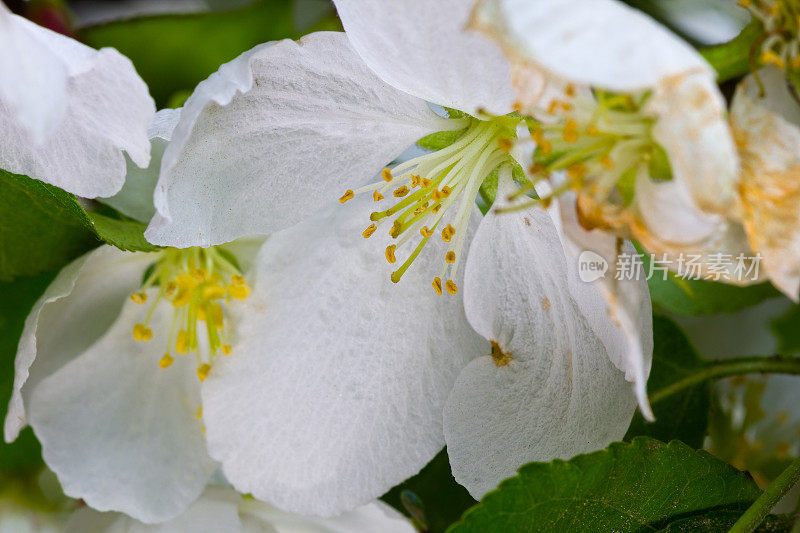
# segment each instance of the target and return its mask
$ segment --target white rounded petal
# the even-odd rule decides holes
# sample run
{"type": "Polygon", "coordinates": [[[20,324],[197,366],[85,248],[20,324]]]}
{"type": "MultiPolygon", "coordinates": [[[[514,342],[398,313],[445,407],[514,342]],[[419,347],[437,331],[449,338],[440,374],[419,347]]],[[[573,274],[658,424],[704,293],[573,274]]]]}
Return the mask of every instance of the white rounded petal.
{"type": "Polygon", "coordinates": [[[481,333],[498,344],[502,352],[473,360],[458,378],[444,410],[444,430],[454,477],[477,499],[515,472],[519,466],[532,461],[548,461],[602,448],[625,435],[636,405],[632,388],[612,362],[610,351],[627,348],[623,332],[605,312],[605,306],[594,285],[580,281],[569,265],[557,231],[549,215],[537,208],[515,214],[488,214],[477,231],[466,267],[465,306],[470,323],[481,333]],[[599,328],[606,330],[602,335],[595,331],[599,328]]]}
{"type": "Polygon", "coordinates": [[[386,504],[377,500],[337,516],[326,518],[288,513],[256,500],[245,500],[239,508],[245,525],[245,531],[253,533],[267,531],[277,533],[356,533],[369,532],[392,533],[414,533],[416,530],[408,519],[386,504]]]}
{"type": "Polygon", "coordinates": [[[734,97],[731,113],[731,124],[739,146],[743,169],[740,193],[742,220],[751,248],[763,255],[763,267],[773,284],[793,300],[797,301],[800,288],[800,130],[800,107],[791,95],[783,74],[775,68],[760,70],[758,74],[766,93],[761,98],[755,77],[751,75],[740,84],[734,97]]]}
{"type": "Polygon", "coordinates": [[[140,168],[131,161],[127,159],[127,171],[124,185],[120,191],[112,197],[99,199],[103,203],[109,205],[127,216],[147,224],[156,213],[153,201],[154,192],[158,179],[163,153],[181,116],[181,108],[176,109],[162,109],[157,112],[152,123],[148,129],[148,135],[151,145],[151,155],[150,164],[145,168],[140,168]]]}
{"type": "Polygon", "coordinates": [[[155,112],[154,104],[143,81],[139,78],[131,62],[114,49],[106,48],[96,51],[68,38],[36,25],[3,9],[0,13],[0,46],[4,51],[0,60],[0,115],[0,129],[4,133],[0,153],[0,168],[42,180],[84,197],[111,196],[123,186],[126,168],[124,152],[140,167],[148,165],[150,148],[146,132],[155,112]]]}
{"type": "Polygon", "coordinates": [[[201,421],[196,416],[201,404],[195,357],[177,357],[172,366],[162,370],[158,364],[168,343],[172,308],[162,305],[156,309],[151,324],[153,339],[139,344],[132,337],[132,327],[143,319],[147,309],[128,300],[116,321],[104,335],[81,354],[44,379],[32,389],[30,403],[30,423],[41,444],[44,461],[57,475],[66,495],[85,500],[94,509],[120,511],[146,523],[162,522],[179,515],[199,496],[217,465],[207,456],[201,421]]]}
{"type": "Polygon", "coordinates": [[[89,348],[115,321],[123,304],[140,285],[143,273],[152,260],[145,254],[134,254],[123,252],[111,246],[102,246],[77,259],[63,269],[33,307],[26,320],[16,353],[14,386],[5,422],[5,440],[9,442],[16,439],[21,429],[27,424],[26,407],[30,400],[30,392],[40,381],[89,348]]]}
{"type": "Polygon", "coordinates": [[[653,129],[654,138],[668,154],[674,180],[689,191],[698,207],[707,212],[727,214],[736,195],[739,178],[739,160],[734,139],[728,124],[726,104],[718,89],[713,73],[700,72],[663,79],[656,87],[647,105],[648,109],[657,119],[653,129]]]}
{"type": "Polygon", "coordinates": [[[481,109],[497,114],[505,114],[511,111],[514,96],[511,90],[511,76],[509,64],[498,47],[484,36],[466,30],[474,0],[405,0],[364,2],[357,0],[335,0],[336,7],[350,41],[361,57],[378,76],[398,89],[428,101],[474,114],[481,109]]]}
{"type": "Polygon", "coordinates": [[[290,226],[342,195],[346,189],[360,187],[415,141],[432,132],[449,128],[443,119],[437,116],[423,101],[403,93],[384,83],[366,67],[341,33],[327,32],[310,34],[298,42],[288,40],[260,45],[221,67],[219,71],[200,84],[183,108],[181,119],[164,154],[155,200],[158,213],[145,234],[152,243],[179,246],[220,244],[244,235],[271,233],[290,226]]]}
{"type": "Polygon", "coordinates": [[[616,0],[479,0],[473,18],[473,25],[497,41],[516,63],[526,62],[540,66],[564,81],[593,86],[613,91],[628,92],[654,87],[661,78],[697,69],[712,72],[711,68],[695,50],[664,27],[643,13],[616,0]]]}
{"type": "MultiPolygon", "coordinates": [[[[243,530],[237,507],[242,497],[230,489],[219,487],[208,487],[202,495],[183,513],[174,519],[158,524],[145,524],[121,513],[111,512],[100,512],[90,508],[84,508],[74,513],[65,526],[64,533],[221,533],[235,533],[243,530]]],[[[266,533],[272,530],[260,530],[266,533]]]]}
{"type": "Polygon", "coordinates": [[[443,251],[432,241],[397,285],[388,280],[391,269],[384,259],[385,246],[391,241],[383,228],[369,240],[360,237],[374,202],[359,197],[343,206],[339,205],[269,238],[261,250],[254,281],[254,292],[238,315],[235,352],[215,365],[202,390],[209,451],[222,464],[225,475],[237,489],[291,512],[328,516],[363,505],[420,470],[444,446],[441,415],[443,404],[460,370],[472,358],[488,351],[488,346],[468,327],[460,297],[436,296],[430,280],[439,273],[443,251]]]}

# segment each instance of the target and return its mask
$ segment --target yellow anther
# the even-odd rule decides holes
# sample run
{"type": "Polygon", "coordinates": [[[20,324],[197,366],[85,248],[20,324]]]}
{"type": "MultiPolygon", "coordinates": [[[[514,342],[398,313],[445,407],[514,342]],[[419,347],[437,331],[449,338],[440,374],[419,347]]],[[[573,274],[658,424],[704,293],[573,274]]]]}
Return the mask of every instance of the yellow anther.
{"type": "Polygon", "coordinates": [[[432,180],[431,180],[427,178],[423,178],[422,183],[423,187],[429,187],[433,184],[432,180]]]}
{"type": "Polygon", "coordinates": [[[228,294],[233,298],[238,300],[242,300],[246,299],[249,295],[251,291],[248,285],[239,285],[229,284],[227,287],[228,294]]]}
{"type": "Polygon", "coordinates": [[[441,192],[445,198],[449,196],[451,194],[452,190],[449,186],[444,186],[441,190],[441,192]]]}
{"type": "Polygon", "coordinates": [[[197,310],[197,319],[201,321],[206,321],[206,313],[204,308],[200,306],[197,310]]]}
{"type": "Polygon", "coordinates": [[[402,223],[400,223],[397,219],[393,224],[393,225],[389,233],[390,237],[396,238],[398,237],[402,229],[402,223]]]}
{"type": "Polygon", "coordinates": [[[175,345],[175,351],[180,354],[184,354],[188,353],[188,334],[184,329],[178,332],[175,345]]]}
{"type": "Polygon", "coordinates": [[[373,223],[368,226],[362,233],[362,235],[365,239],[370,237],[374,234],[377,229],[377,225],[373,223]]]}
{"type": "Polygon", "coordinates": [[[451,264],[455,262],[456,256],[455,252],[453,251],[448,251],[445,256],[445,262],[449,264],[451,264]]]}
{"type": "Polygon", "coordinates": [[[458,292],[458,288],[457,286],[452,280],[449,280],[445,283],[446,291],[452,295],[454,295],[458,292]]]}
{"type": "Polygon", "coordinates": [[[175,297],[172,301],[172,304],[176,307],[181,307],[186,305],[191,301],[192,293],[192,289],[181,287],[178,291],[175,297]]]}
{"type": "Polygon", "coordinates": [[[573,105],[569,103],[565,102],[561,102],[560,105],[561,109],[568,112],[573,110],[573,105]]]}
{"type": "Polygon", "coordinates": [[[221,346],[221,350],[224,355],[230,355],[232,352],[232,346],[227,344],[221,346]]]}
{"type": "Polygon", "coordinates": [[[396,259],[395,255],[396,245],[389,245],[386,249],[385,254],[386,260],[391,264],[395,263],[396,259]]]}
{"type": "Polygon", "coordinates": [[[386,168],[384,168],[381,173],[383,180],[387,182],[391,182],[393,178],[392,174],[390,169],[386,168]]]}
{"type": "Polygon", "coordinates": [[[439,204],[432,207],[432,211],[435,215],[440,210],[441,206],[441,204],[439,204]]]}
{"type": "Polygon", "coordinates": [[[579,183],[582,179],[586,173],[586,166],[579,164],[570,166],[567,170],[567,174],[573,183],[579,183]]]}
{"type": "Polygon", "coordinates": [[[147,300],[147,294],[146,294],[142,292],[137,292],[139,293],[134,293],[130,295],[131,300],[138,304],[144,304],[147,300]]]}
{"type": "Polygon", "coordinates": [[[498,142],[498,146],[501,150],[505,152],[509,152],[513,147],[513,144],[511,140],[507,138],[501,138],[496,142],[498,142]]]}
{"type": "Polygon", "coordinates": [[[195,418],[199,420],[202,419],[203,414],[203,410],[202,406],[199,406],[195,414],[195,418]]]}
{"type": "Polygon", "coordinates": [[[767,64],[771,64],[781,69],[785,69],[785,63],[784,59],[772,50],[768,49],[762,50],[761,59],[762,63],[767,64]]]}
{"type": "Polygon", "coordinates": [[[586,130],[586,134],[590,136],[597,136],[601,133],[599,129],[596,125],[592,124],[586,130]]]}
{"type": "Polygon", "coordinates": [[[153,336],[152,330],[143,324],[136,324],[133,329],[133,335],[134,339],[138,342],[149,341],[153,336]]]}
{"type": "Polygon", "coordinates": [[[404,185],[393,191],[393,196],[396,197],[402,197],[408,194],[409,192],[409,188],[404,185]]]}
{"type": "Polygon", "coordinates": [[[421,187],[422,185],[422,179],[419,175],[415,175],[411,174],[410,177],[412,185],[412,187],[421,187]]]}
{"type": "Polygon", "coordinates": [[[211,368],[209,364],[204,363],[200,365],[197,369],[197,373],[198,377],[201,382],[205,380],[207,377],[209,373],[211,368]]]}
{"type": "Polygon", "coordinates": [[[422,226],[424,227],[420,228],[420,232],[421,236],[425,237],[429,237],[433,235],[433,231],[428,228],[427,226],[422,226]]]}
{"type": "Polygon", "coordinates": [[[376,191],[373,192],[373,198],[376,202],[381,200],[385,198],[384,197],[381,193],[376,190],[376,191]]]}
{"type": "Polygon", "coordinates": [[[246,280],[243,276],[236,274],[235,274],[231,276],[231,282],[236,285],[245,285],[247,284],[246,280]]]}
{"type": "Polygon", "coordinates": [[[163,369],[167,368],[172,365],[173,361],[174,363],[174,358],[168,353],[166,353],[159,361],[158,363],[159,367],[163,369]]]}
{"type": "Polygon", "coordinates": [[[559,101],[554,99],[555,100],[552,100],[548,106],[547,113],[550,114],[554,114],[556,110],[559,106],[559,101]]]}
{"type": "Polygon", "coordinates": [[[545,140],[544,140],[538,145],[543,155],[548,155],[553,152],[552,151],[552,145],[549,141],[545,140]]]}
{"type": "Polygon", "coordinates": [[[575,86],[571,84],[568,84],[565,89],[565,93],[570,97],[571,97],[575,96],[576,92],[575,86]]]}
{"type": "Polygon", "coordinates": [[[575,143],[578,139],[578,124],[576,120],[571,118],[566,121],[562,135],[565,142],[571,143],[575,143]]]}
{"type": "Polygon", "coordinates": [[[354,198],[355,195],[353,190],[349,189],[339,198],[340,203],[344,204],[346,202],[354,198]]]}
{"type": "Polygon", "coordinates": [[[438,189],[434,189],[434,190],[431,194],[431,198],[436,202],[437,202],[444,198],[444,194],[439,190],[438,189]]]}
{"type": "Polygon", "coordinates": [[[442,296],[442,283],[440,278],[439,277],[435,277],[432,284],[434,289],[438,295],[442,296]]]}
{"type": "MultiPolygon", "coordinates": [[[[202,298],[208,300],[212,300],[222,298],[225,296],[225,289],[218,285],[211,285],[204,288],[202,292],[202,298]]],[[[232,285],[237,286],[241,286],[240,283],[233,282],[232,285]]]]}
{"type": "Polygon", "coordinates": [[[605,155],[601,160],[601,164],[607,169],[613,169],[615,165],[613,160],[609,155],[605,155]]]}
{"type": "Polygon", "coordinates": [[[165,293],[169,296],[170,296],[175,293],[175,292],[177,288],[177,284],[171,281],[166,284],[165,289],[165,293]]]}
{"type": "Polygon", "coordinates": [[[450,224],[448,224],[442,231],[442,240],[447,243],[449,243],[454,235],[455,235],[455,228],[450,224]]]}

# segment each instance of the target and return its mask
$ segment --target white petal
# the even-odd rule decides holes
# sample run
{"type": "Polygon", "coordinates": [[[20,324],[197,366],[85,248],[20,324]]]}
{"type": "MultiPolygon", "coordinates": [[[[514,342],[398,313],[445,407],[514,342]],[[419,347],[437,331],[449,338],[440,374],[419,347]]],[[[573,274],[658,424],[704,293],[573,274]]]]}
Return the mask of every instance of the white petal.
{"type": "Polygon", "coordinates": [[[513,98],[509,66],[498,47],[483,36],[465,30],[474,2],[470,0],[398,0],[387,2],[363,2],[356,0],[335,0],[336,7],[350,41],[361,57],[378,76],[398,89],[428,101],[474,114],[481,108],[495,114],[505,114],[511,111],[513,98]]]}
{"type": "Polygon", "coordinates": [[[718,89],[713,74],[702,72],[663,79],[656,87],[647,105],[649,111],[658,118],[653,130],[653,136],[668,154],[674,180],[689,190],[698,207],[705,211],[727,214],[736,195],[739,178],[739,161],[734,140],[727,121],[726,104],[718,89]]]}
{"type": "Polygon", "coordinates": [[[465,305],[470,323],[487,338],[496,341],[509,360],[496,354],[475,359],[460,375],[444,410],[445,434],[454,476],[477,499],[525,463],[569,457],[604,447],[624,435],[637,404],[624,374],[612,364],[610,350],[626,348],[624,334],[604,312],[604,304],[593,285],[579,281],[569,264],[550,216],[538,208],[512,214],[488,214],[477,231],[466,266],[465,305]],[[606,344],[607,337],[615,340],[606,344]]]}
{"type": "Polygon", "coordinates": [[[661,78],[697,69],[711,72],[711,68],[693,48],[643,13],[616,0],[479,0],[474,14],[473,25],[495,39],[516,62],[527,62],[540,66],[568,82],[594,86],[614,91],[629,92],[653,87],[661,78]]]}
{"type": "Polygon", "coordinates": [[[585,251],[591,251],[599,255],[610,268],[606,275],[594,281],[595,292],[581,291],[581,297],[585,299],[594,298],[594,303],[583,307],[585,314],[591,317],[589,323],[608,348],[609,357],[614,365],[625,373],[626,380],[633,382],[635,394],[641,411],[646,418],[653,419],[646,391],[646,384],[651,368],[653,344],[652,319],[652,305],[643,268],[638,267],[638,274],[630,279],[617,280],[613,273],[619,254],[633,255],[637,252],[630,241],[619,241],[616,236],[599,230],[586,231],[578,220],[574,194],[568,193],[561,196],[550,208],[550,214],[559,232],[564,249],[569,258],[568,264],[573,278],[580,275],[578,271],[581,254],[585,251]],[[622,333],[621,337],[616,329],[606,327],[608,320],[612,320],[622,333]]]}
{"type": "Polygon", "coordinates": [[[344,193],[347,188],[358,188],[415,141],[432,132],[449,128],[425,103],[382,82],[362,63],[341,32],[314,33],[297,42],[288,40],[258,46],[229,63],[198,86],[185,105],[172,141],[165,152],[155,198],[158,214],[145,234],[151,243],[181,246],[219,244],[247,234],[267,234],[290,226],[344,193]]]}
{"type": "Polygon", "coordinates": [[[94,509],[120,511],[146,523],[158,522],[173,518],[185,510],[200,494],[217,465],[207,456],[201,423],[195,416],[201,404],[194,357],[178,357],[168,369],[160,369],[158,363],[168,342],[172,309],[163,304],[157,308],[152,321],[153,339],[145,343],[136,343],[131,332],[134,324],[142,321],[147,310],[128,299],[118,318],[105,335],[80,355],[37,384],[30,396],[30,423],[41,443],[44,461],[57,474],[66,495],[83,499],[94,509]]]}
{"type": "Polygon", "coordinates": [[[325,518],[299,515],[285,512],[256,500],[246,500],[240,508],[245,524],[251,526],[246,531],[256,532],[265,530],[277,533],[347,533],[377,532],[388,533],[414,533],[416,530],[408,519],[381,501],[375,501],[335,517],[325,518]]]}
{"type": "Polygon", "coordinates": [[[208,487],[205,491],[186,511],[176,518],[160,524],[147,525],[121,513],[102,513],[90,508],[81,509],[71,516],[65,528],[65,533],[221,533],[219,532],[232,533],[243,530],[237,507],[242,497],[230,489],[218,487],[208,487]]]}
{"type": "Polygon", "coordinates": [[[130,61],[113,49],[107,48],[96,51],[68,38],[36,25],[2,9],[0,13],[0,46],[4,51],[0,64],[0,127],[5,135],[0,151],[0,168],[42,180],[84,197],[111,196],[123,186],[126,165],[123,150],[138,165],[144,167],[148,164],[150,147],[145,132],[155,112],[153,101],[130,61]]]}
{"type": "Polygon", "coordinates": [[[454,380],[467,361],[489,349],[467,324],[460,297],[436,296],[430,280],[439,273],[444,250],[432,241],[397,285],[391,283],[383,249],[390,241],[383,228],[367,241],[360,236],[373,205],[372,199],[357,198],[343,206],[338,205],[292,228],[269,237],[260,253],[253,292],[239,316],[234,353],[217,364],[203,386],[204,417],[211,456],[223,463],[224,474],[236,488],[288,511],[327,516],[363,505],[421,469],[443,446],[441,410],[454,380]]]}
{"type": "Polygon", "coordinates": [[[7,442],[14,441],[26,423],[26,408],[32,388],[40,381],[83,352],[105,333],[118,316],[123,303],[141,284],[143,273],[152,260],[145,254],[134,254],[123,252],[111,246],[103,246],[82,256],[63,269],[33,307],[27,318],[16,355],[14,388],[5,422],[5,438],[7,442]]]}
{"type": "Polygon", "coordinates": [[[127,159],[127,172],[123,188],[113,197],[98,200],[116,209],[125,215],[145,223],[149,222],[156,212],[153,202],[154,191],[157,183],[163,154],[181,115],[181,108],[176,109],[162,109],[157,112],[152,123],[148,129],[148,135],[151,145],[151,157],[149,166],[143,169],[138,167],[131,161],[127,159]]]}
{"type": "Polygon", "coordinates": [[[757,82],[752,74],[737,89],[732,105],[731,122],[740,149],[743,170],[740,191],[743,222],[751,248],[763,255],[763,267],[773,284],[793,300],[797,301],[800,288],[800,177],[800,128],[796,125],[800,116],[800,107],[790,94],[783,74],[775,69],[764,69],[758,73],[766,94],[760,98],[757,82]]]}

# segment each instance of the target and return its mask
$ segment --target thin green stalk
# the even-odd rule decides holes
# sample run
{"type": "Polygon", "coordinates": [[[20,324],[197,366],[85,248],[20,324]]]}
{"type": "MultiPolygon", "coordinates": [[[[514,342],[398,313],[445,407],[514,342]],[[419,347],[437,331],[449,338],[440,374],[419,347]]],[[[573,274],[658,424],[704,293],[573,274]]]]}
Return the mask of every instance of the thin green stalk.
{"type": "Polygon", "coordinates": [[[800,375],[800,357],[782,356],[773,356],[767,357],[755,356],[753,357],[735,357],[727,359],[717,359],[707,361],[702,369],[653,393],[650,397],[650,403],[655,404],[666,398],[704,382],[733,376],[758,373],[767,374],[783,374],[800,375]]]}
{"type": "Polygon", "coordinates": [[[729,531],[729,533],[751,533],[759,526],[764,519],[787,492],[789,492],[800,479],[800,457],[798,457],[773,481],[761,495],[736,522],[729,531]]]}

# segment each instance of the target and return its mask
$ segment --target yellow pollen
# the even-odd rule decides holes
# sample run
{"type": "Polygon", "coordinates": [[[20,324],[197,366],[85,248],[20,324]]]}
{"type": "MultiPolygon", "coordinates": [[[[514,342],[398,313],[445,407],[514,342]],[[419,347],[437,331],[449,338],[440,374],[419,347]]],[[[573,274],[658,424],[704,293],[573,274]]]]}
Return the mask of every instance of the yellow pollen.
{"type": "Polygon", "coordinates": [[[151,340],[153,335],[152,330],[143,324],[136,324],[133,329],[133,335],[134,339],[138,342],[148,341],[151,340]]]}
{"type": "MultiPolygon", "coordinates": [[[[211,285],[203,289],[202,294],[203,299],[212,300],[221,298],[225,296],[225,289],[218,285],[211,285]]],[[[233,283],[237,286],[241,285],[233,283]]]]}
{"type": "Polygon", "coordinates": [[[178,333],[175,345],[175,351],[180,354],[188,354],[188,333],[184,330],[178,331],[178,333]]]}
{"type": "Polygon", "coordinates": [[[197,310],[197,319],[200,321],[206,321],[206,313],[204,308],[200,306],[197,310]]]}
{"type": "Polygon", "coordinates": [[[547,111],[548,114],[554,114],[556,110],[559,106],[559,101],[557,100],[552,100],[549,105],[547,111]]]}
{"type": "Polygon", "coordinates": [[[349,200],[353,199],[355,195],[353,190],[349,189],[339,198],[339,202],[343,204],[349,200]]]}
{"type": "Polygon", "coordinates": [[[391,264],[395,263],[396,259],[395,255],[396,245],[389,245],[386,249],[385,254],[386,260],[391,264]]]}
{"type": "Polygon", "coordinates": [[[576,92],[575,86],[571,84],[568,84],[565,89],[565,93],[570,97],[571,97],[575,96],[576,92]]]}
{"type": "Polygon", "coordinates": [[[548,155],[553,152],[552,151],[552,145],[549,141],[545,140],[544,140],[538,145],[543,155],[548,155]]]}
{"type": "Polygon", "coordinates": [[[232,353],[232,349],[231,345],[222,345],[221,350],[224,355],[229,355],[232,353]]]}
{"type": "Polygon", "coordinates": [[[456,255],[454,251],[448,251],[446,255],[445,256],[445,262],[449,264],[455,263],[456,255]]]}
{"type": "Polygon", "coordinates": [[[599,128],[595,125],[590,125],[586,130],[587,135],[592,136],[597,136],[601,133],[600,132],[599,128]]]}
{"type": "Polygon", "coordinates": [[[449,186],[444,186],[441,190],[441,192],[446,199],[450,194],[451,194],[452,190],[449,186]]]}
{"type": "Polygon", "coordinates": [[[134,293],[130,295],[131,300],[138,304],[144,304],[147,300],[147,294],[140,292],[138,293],[134,293]]]}
{"type": "Polygon", "coordinates": [[[422,185],[422,180],[420,176],[419,175],[415,175],[411,174],[410,177],[412,183],[412,187],[421,187],[422,185]]]}
{"type": "Polygon", "coordinates": [[[429,237],[433,235],[433,231],[428,228],[427,226],[422,226],[424,227],[420,228],[420,232],[421,236],[425,237],[429,237]]]}
{"type": "Polygon", "coordinates": [[[399,221],[395,221],[389,233],[390,237],[396,238],[399,236],[400,232],[402,229],[402,225],[399,221]]]}
{"type": "Polygon", "coordinates": [[[457,286],[452,280],[449,280],[445,283],[446,291],[452,295],[454,295],[458,292],[458,288],[457,286]]]}
{"type": "Polygon", "coordinates": [[[231,282],[236,285],[246,285],[246,280],[243,276],[234,274],[236,275],[231,276],[231,282]]]}
{"type": "Polygon", "coordinates": [[[198,377],[201,382],[205,380],[207,377],[209,373],[211,368],[209,364],[204,363],[200,365],[197,369],[197,373],[198,377]]]}
{"type": "Polygon", "coordinates": [[[165,288],[165,293],[170,296],[176,292],[177,287],[176,283],[172,282],[168,282],[165,288]]]}
{"type": "Polygon", "coordinates": [[[781,69],[785,69],[785,63],[784,59],[777,54],[771,50],[767,49],[762,51],[761,58],[762,63],[767,64],[771,64],[781,69]]]}
{"type": "Polygon", "coordinates": [[[167,353],[159,360],[158,364],[160,368],[165,369],[172,365],[173,361],[174,363],[174,358],[168,353],[167,353]]]}
{"type": "Polygon", "coordinates": [[[572,143],[576,142],[578,139],[578,122],[574,119],[571,118],[567,120],[563,130],[563,138],[565,142],[572,143]]]}
{"type": "Polygon", "coordinates": [[[387,182],[391,182],[393,178],[392,174],[390,169],[386,168],[384,168],[381,173],[383,180],[387,182]]]}
{"type": "Polygon", "coordinates": [[[372,236],[375,232],[377,228],[376,224],[373,223],[368,226],[362,233],[363,238],[368,238],[372,236]]]}
{"type": "Polygon", "coordinates": [[[229,284],[227,287],[228,294],[233,298],[239,300],[243,300],[247,298],[251,292],[249,286],[245,285],[239,285],[229,284]]]}
{"type": "Polygon", "coordinates": [[[613,169],[615,165],[613,160],[610,156],[606,155],[601,160],[601,164],[607,169],[613,169]]]}
{"type": "Polygon", "coordinates": [[[455,235],[455,228],[450,224],[448,224],[442,231],[442,240],[447,243],[449,243],[454,235],[455,235]]]}
{"type": "Polygon", "coordinates": [[[376,191],[373,192],[373,200],[377,202],[385,198],[384,197],[384,196],[376,190],[376,191]]]}
{"type": "Polygon", "coordinates": [[[432,180],[431,180],[427,178],[423,178],[422,183],[423,187],[429,187],[433,184],[432,180]]]}
{"type": "Polygon", "coordinates": [[[441,206],[441,204],[439,204],[432,207],[432,211],[435,215],[440,210],[441,206]]]}
{"type": "Polygon", "coordinates": [[[393,196],[396,197],[403,197],[409,193],[409,188],[404,185],[393,191],[393,196]]]}
{"type": "Polygon", "coordinates": [[[439,277],[435,277],[432,284],[434,289],[438,295],[442,296],[442,283],[440,278],[439,277]]]}

